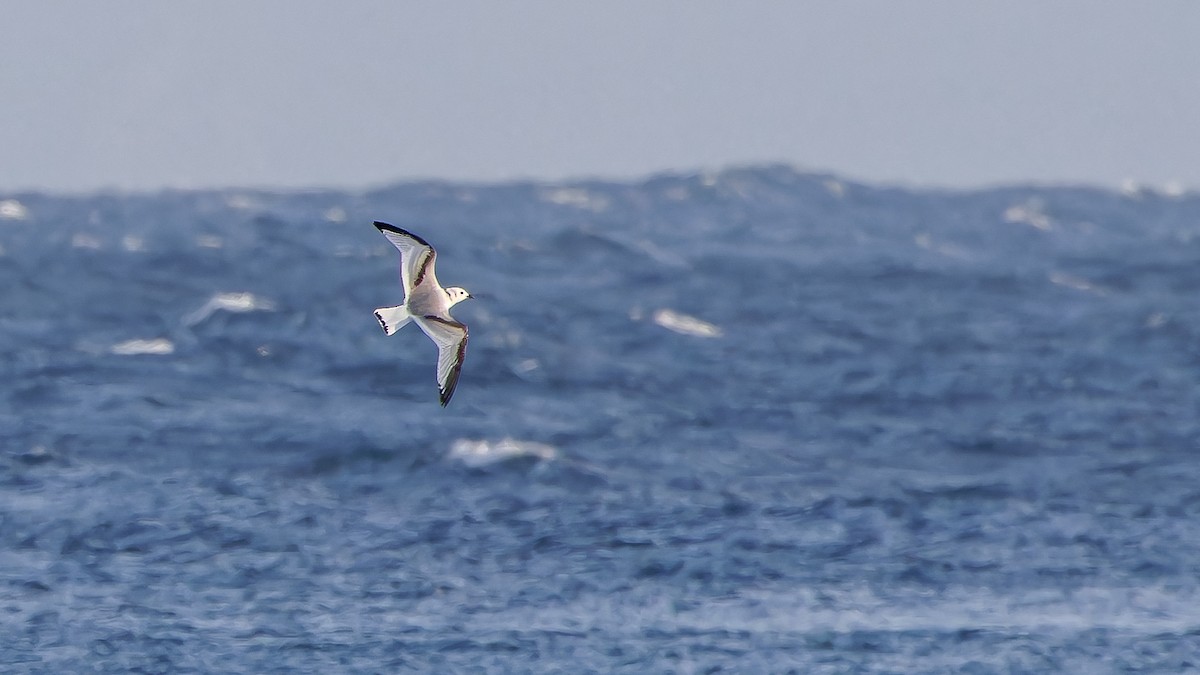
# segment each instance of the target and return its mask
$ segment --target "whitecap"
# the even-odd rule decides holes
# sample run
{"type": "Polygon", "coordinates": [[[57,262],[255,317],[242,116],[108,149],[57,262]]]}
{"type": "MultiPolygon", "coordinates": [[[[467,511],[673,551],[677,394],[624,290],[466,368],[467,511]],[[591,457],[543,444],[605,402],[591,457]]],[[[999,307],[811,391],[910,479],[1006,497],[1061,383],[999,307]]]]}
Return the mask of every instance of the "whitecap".
{"type": "Polygon", "coordinates": [[[609,208],[611,202],[606,196],[593,194],[585,189],[564,187],[543,190],[540,194],[541,200],[560,205],[570,206],[595,212],[601,212],[609,208]]]}
{"type": "Polygon", "coordinates": [[[553,446],[531,441],[520,441],[510,438],[497,441],[458,439],[452,444],[447,457],[461,462],[468,467],[477,468],[517,458],[530,457],[540,461],[547,461],[555,459],[559,453],[553,446]]]}
{"type": "Polygon", "coordinates": [[[0,220],[25,220],[28,216],[28,209],[20,202],[14,199],[0,200],[0,220]]]}
{"type": "Polygon", "coordinates": [[[686,335],[708,338],[714,338],[722,336],[722,330],[716,325],[691,316],[668,309],[659,309],[653,314],[652,319],[656,324],[671,331],[686,335]]]}
{"type": "Polygon", "coordinates": [[[189,326],[194,325],[203,321],[219,311],[235,313],[244,313],[256,311],[271,311],[275,310],[275,304],[268,299],[260,297],[248,292],[233,292],[231,293],[218,293],[211,298],[201,307],[184,318],[184,323],[189,326]]]}
{"type": "Polygon", "coordinates": [[[521,361],[513,366],[513,371],[519,375],[523,375],[538,369],[540,365],[536,359],[530,358],[521,361]]]}
{"type": "Polygon", "coordinates": [[[153,339],[133,339],[115,344],[110,349],[110,353],[118,355],[165,355],[172,354],[175,349],[174,343],[165,338],[155,338],[153,339]]]}
{"type": "Polygon", "coordinates": [[[1089,281],[1080,277],[1061,272],[1055,271],[1048,275],[1049,281],[1053,284],[1081,291],[1098,293],[1104,295],[1105,291],[1089,281]]]}
{"type": "Polygon", "coordinates": [[[1043,211],[1043,205],[1040,200],[1034,199],[1021,204],[1012,205],[1003,213],[1004,222],[1025,224],[1043,231],[1048,231],[1052,228],[1054,223],[1043,211]]]}
{"type": "Polygon", "coordinates": [[[71,240],[71,246],[75,248],[97,250],[101,248],[101,242],[95,237],[86,233],[75,233],[71,240]]]}

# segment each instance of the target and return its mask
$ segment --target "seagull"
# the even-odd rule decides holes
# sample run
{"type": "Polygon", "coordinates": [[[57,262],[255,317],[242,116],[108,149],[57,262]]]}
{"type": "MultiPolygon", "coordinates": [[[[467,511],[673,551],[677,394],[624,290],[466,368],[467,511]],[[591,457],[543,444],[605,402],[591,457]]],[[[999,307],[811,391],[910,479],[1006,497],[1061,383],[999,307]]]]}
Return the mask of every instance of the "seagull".
{"type": "Polygon", "coordinates": [[[473,296],[461,286],[444,288],[438,283],[435,273],[436,251],[423,238],[388,223],[375,221],[374,225],[401,253],[401,279],[405,294],[404,303],[398,306],[379,308],[373,312],[386,335],[392,335],[412,320],[438,346],[438,359],[436,373],[441,405],[445,407],[451,399],[458,381],[465,353],[468,336],[467,326],[453,318],[448,311],[456,304],[473,296]]]}

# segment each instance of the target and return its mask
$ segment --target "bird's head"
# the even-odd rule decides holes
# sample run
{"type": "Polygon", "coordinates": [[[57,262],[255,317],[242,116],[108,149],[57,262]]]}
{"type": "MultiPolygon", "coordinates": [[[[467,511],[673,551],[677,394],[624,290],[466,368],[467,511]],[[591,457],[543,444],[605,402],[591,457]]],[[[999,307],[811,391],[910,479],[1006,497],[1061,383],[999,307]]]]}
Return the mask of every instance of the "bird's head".
{"type": "Polygon", "coordinates": [[[450,305],[452,306],[462,301],[473,297],[467,290],[461,287],[450,287],[445,289],[447,294],[449,297],[450,305]]]}

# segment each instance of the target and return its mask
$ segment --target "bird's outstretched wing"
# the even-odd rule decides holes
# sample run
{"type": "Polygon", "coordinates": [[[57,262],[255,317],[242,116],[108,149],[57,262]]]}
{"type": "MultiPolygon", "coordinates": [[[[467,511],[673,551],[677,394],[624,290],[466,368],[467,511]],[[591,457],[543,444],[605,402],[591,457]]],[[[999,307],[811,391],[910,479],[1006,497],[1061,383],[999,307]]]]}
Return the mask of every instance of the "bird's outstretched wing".
{"type": "Polygon", "coordinates": [[[427,279],[433,280],[436,251],[422,238],[405,230],[385,222],[375,221],[374,226],[401,252],[401,277],[406,295],[414,288],[427,279]]]}
{"type": "Polygon", "coordinates": [[[421,329],[438,347],[437,379],[441,404],[444,408],[451,399],[459,379],[468,339],[467,326],[452,319],[435,316],[420,317],[416,322],[421,329]]]}

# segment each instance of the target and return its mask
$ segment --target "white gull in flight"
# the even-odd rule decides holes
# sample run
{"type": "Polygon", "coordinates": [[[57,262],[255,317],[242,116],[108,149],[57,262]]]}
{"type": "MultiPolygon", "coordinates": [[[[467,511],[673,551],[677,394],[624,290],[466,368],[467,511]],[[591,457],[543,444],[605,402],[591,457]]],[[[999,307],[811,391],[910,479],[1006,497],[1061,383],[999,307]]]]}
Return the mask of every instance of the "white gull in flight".
{"type": "Polygon", "coordinates": [[[377,308],[374,313],[384,331],[390,336],[412,320],[438,347],[438,360],[436,373],[441,405],[446,406],[451,399],[458,381],[465,353],[468,336],[467,327],[453,318],[448,311],[458,302],[473,297],[462,287],[443,288],[438,282],[435,273],[436,251],[422,238],[390,224],[377,221],[373,224],[401,253],[401,278],[405,294],[404,304],[392,307],[377,308]]]}

